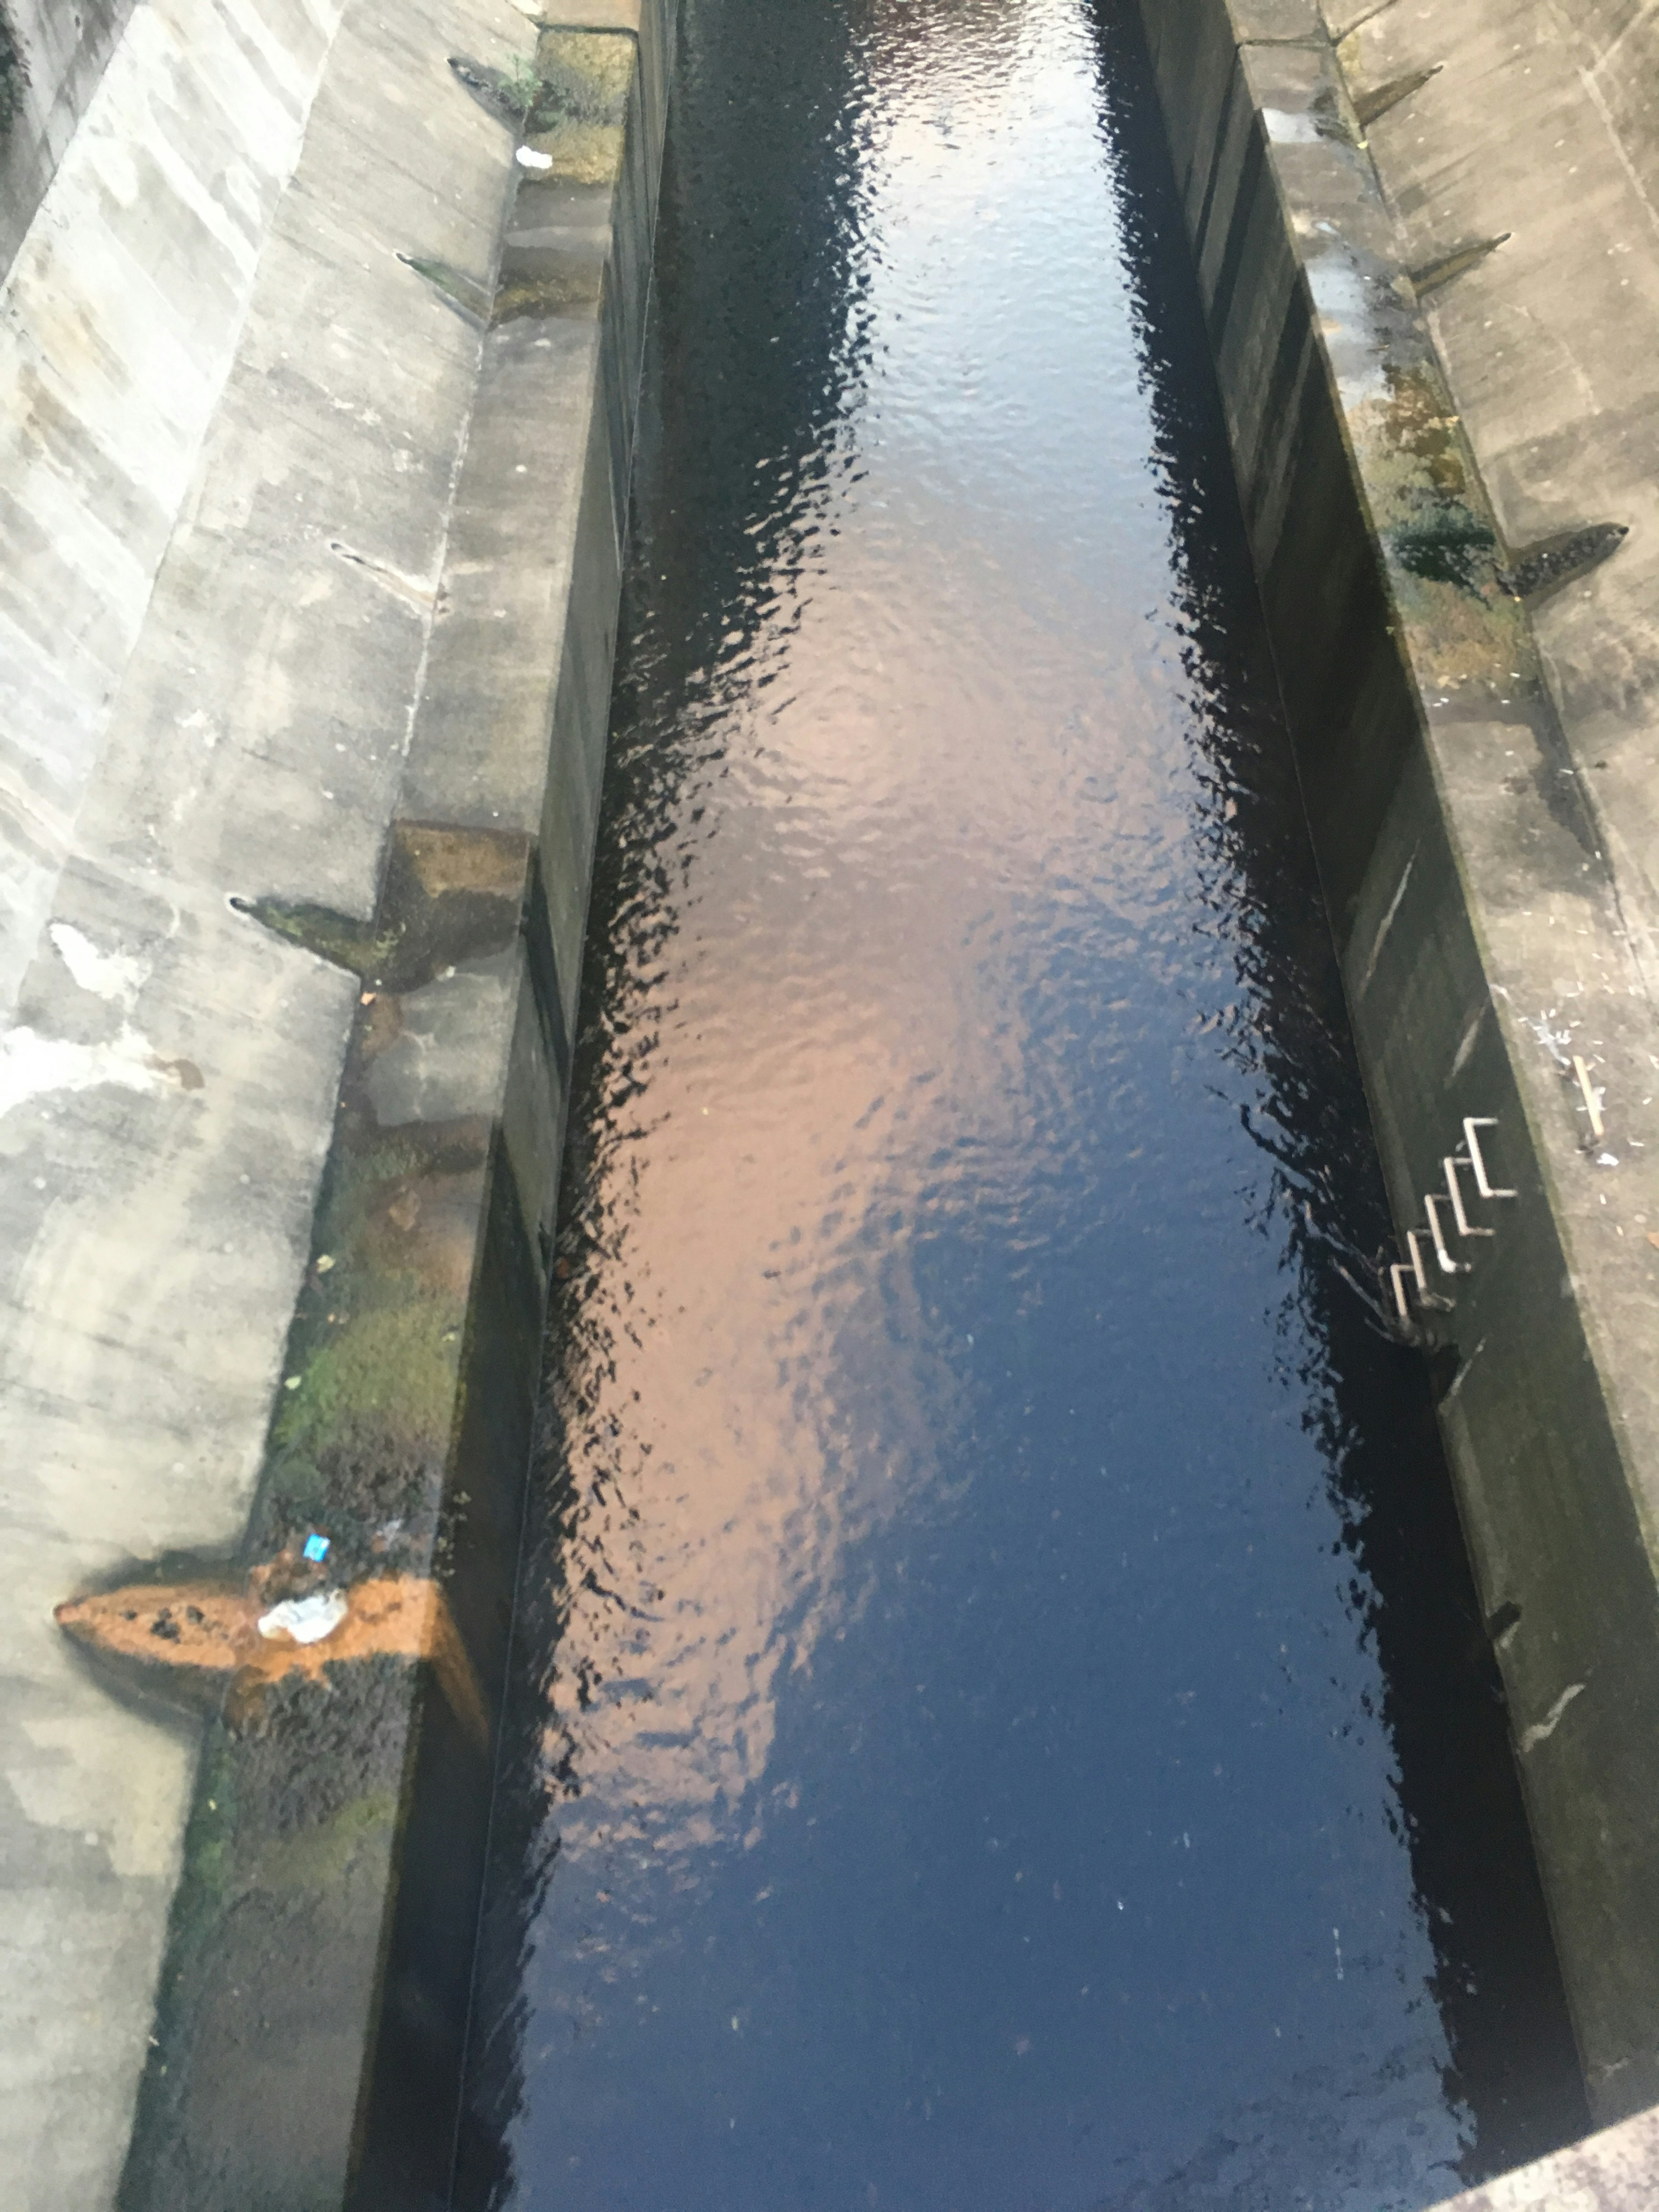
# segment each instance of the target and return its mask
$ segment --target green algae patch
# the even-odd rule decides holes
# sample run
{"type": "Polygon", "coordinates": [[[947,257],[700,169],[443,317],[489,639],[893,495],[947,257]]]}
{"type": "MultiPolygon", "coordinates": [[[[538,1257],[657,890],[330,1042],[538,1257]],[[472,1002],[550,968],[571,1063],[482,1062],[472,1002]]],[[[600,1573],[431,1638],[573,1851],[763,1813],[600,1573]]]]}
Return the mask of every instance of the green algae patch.
{"type": "Polygon", "coordinates": [[[1403,640],[1427,690],[1443,692],[1473,685],[1508,693],[1534,661],[1529,631],[1504,573],[1504,550],[1443,380],[1432,363],[1389,364],[1382,372],[1386,397],[1353,407],[1349,419],[1403,640]]]}
{"type": "MultiPolygon", "coordinates": [[[[343,1110],[316,1226],[319,1244],[296,1310],[251,1541],[261,1555],[293,1550],[313,1526],[326,1530],[340,1571],[429,1573],[454,1436],[465,1410],[470,1304],[489,1177],[492,1139],[487,1123],[416,1125],[383,1133],[364,1112],[343,1110]]],[[[358,1045],[388,1028],[377,1000],[361,1011],[358,1045]]],[[[348,1070],[348,1092],[361,1088],[365,1054],[355,1048],[348,1070]]]]}
{"type": "Polygon", "coordinates": [[[534,73],[536,89],[526,110],[524,128],[526,144],[552,165],[528,185],[614,185],[619,176],[625,149],[628,108],[637,65],[637,46],[631,33],[550,29],[543,32],[538,42],[534,73]]]}
{"type": "Polygon", "coordinates": [[[260,1856],[259,1881],[276,1889],[296,1893],[335,1891],[363,1869],[366,1858],[376,1870],[384,1863],[397,1829],[400,1805],[395,1791],[380,1788],[353,1800],[325,1820],[269,1843],[260,1856]]]}
{"type": "Polygon", "coordinates": [[[450,1308],[429,1300],[412,1300],[355,1316],[313,1352],[278,1418],[274,1439],[278,1449],[313,1457],[330,1448],[356,1456],[367,1449],[388,1446],[397,1452],[446,1439],[453,1419],[459,1373],[459,1330],[450,1308]]]}
{"type": "Polygon", "coordinates": [[[373,972],[395,946],[395,937],[376,933],[372,927],[318,904],[269,899],[248,900],[233,899],[232,905],[276,935],[325,961],[361,975],[373,972]]]}
{"type": "Polygon", "coordinates": [[[552,271],[534,277],[502,283],[498,289],[491,320],[497,325],[521,319],[556,316],[593,316],[603,297],[603,267],[599,262],[572,258],[552,271]]]}
{"type": "Polygon", "coordinates": [[[530,114],[531,127],[544,129],[562,121],[620,126],[624,122],[637,57],[636,41],[628,32],[545,30],[538,41],[535,68],[539,84],[530,114]]]}

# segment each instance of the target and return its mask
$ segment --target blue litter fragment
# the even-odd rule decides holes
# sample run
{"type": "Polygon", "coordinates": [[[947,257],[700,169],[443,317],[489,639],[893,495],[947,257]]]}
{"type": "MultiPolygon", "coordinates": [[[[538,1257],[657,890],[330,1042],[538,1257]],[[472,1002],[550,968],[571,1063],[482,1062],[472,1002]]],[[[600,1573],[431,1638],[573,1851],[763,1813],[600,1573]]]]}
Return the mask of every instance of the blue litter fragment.
{"type": "Polygon", "coordinates": [[[330,1548],[330,1540],[326,1537],[313,1532],[307,1538],[303,1547],[303,1556],[307,1561],[319,1562],[326,1557],[330,1548]]]}

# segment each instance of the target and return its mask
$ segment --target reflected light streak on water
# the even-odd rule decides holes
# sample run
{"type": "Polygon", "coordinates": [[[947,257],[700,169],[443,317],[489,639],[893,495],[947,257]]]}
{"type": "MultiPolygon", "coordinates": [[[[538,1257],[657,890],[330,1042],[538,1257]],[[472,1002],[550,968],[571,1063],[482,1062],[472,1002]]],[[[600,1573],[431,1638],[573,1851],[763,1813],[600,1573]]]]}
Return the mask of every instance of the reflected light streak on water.
{"type": "Polygon", "coordinates": [[[550,1395],[521,1595],[521,1666],[489,1901],[461,2201],[653,2212],[1229,2206],[1413,2209],[1579,2124],[1559,1998],[1419,1365],[1378,1336],[1353,1288],[1387,1224],[1236,511],[1131,40],[1066,0],[688,0],[551,1342],[550,1395]],[[1503,1896],[1480,1905],[1472,1851],[1503,1896]]]}

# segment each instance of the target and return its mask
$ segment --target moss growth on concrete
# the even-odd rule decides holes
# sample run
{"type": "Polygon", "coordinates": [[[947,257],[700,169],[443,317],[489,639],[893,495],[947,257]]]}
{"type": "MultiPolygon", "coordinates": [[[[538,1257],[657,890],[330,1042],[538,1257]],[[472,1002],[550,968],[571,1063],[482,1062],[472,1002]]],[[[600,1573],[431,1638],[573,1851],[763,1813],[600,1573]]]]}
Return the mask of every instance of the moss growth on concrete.
{"type": "Polygon", "coordinates": [[[263,899],[232,901],[233,905],[275,934],[334,964],[366,976],[380,966],[395,945],[395,935],[376,933],[373,924],[360,922],[320,905],[263,899]]]}
{"type": "Polygon", "coordinates": [[[553,167],[532,183],[601,185],[614,183],[620,171],[625,135],[623,127],[573,120],[536,131],[526,141],[530,148],[548,156],[553,167]]]}
{"type": "Polygon", "coordinates": [[[417,1296],[354,1317],[310,1355],[277,1419],[274,1439],[278,1449],[313,1457],[326,1447],[354,1456],[370,1449],[399,1454],[421,1447],[442,1446],[449,1434],[459,1376],[460,1331],[452,1307],[417,1296]]]}
{"type": "Polygon", "coordinates": [[[1534,662],[1530,638],[1503,570],[1503,548],[1444,384],[1432,363],[1389,364],[1383,369],[1384,398],[1356,404],[1349,414],[1401,625],[1425,685],[1436,690],[1477,684],[1510,693],[1534,662]]]}
{"type": "Polygon", "coordinates": [[[636,50],[635,40],[626,33],[556,29],[544,32],[538,43],[534,73],[538,85],[530,118],[532,127],[545,130],[562,121],[615,126],[623,123],[635,67],[636,50]]]}

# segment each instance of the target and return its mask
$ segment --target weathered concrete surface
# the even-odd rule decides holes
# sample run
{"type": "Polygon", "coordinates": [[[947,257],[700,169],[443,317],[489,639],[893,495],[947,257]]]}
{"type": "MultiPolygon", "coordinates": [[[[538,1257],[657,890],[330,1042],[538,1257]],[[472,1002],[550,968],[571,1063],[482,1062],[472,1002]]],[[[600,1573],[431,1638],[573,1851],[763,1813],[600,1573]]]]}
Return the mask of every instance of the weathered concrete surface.
{"type": "MultiPolygon", "coordinates": [[[[1428,313],[1501,529],[1515,546],[1606,520],[1631,529],[1615,559],[1534,605],[1532,617],[1583,782],[1625,896],[1630,935],[1649,986],[1659,967],[1659,781],[1654,775],[1653,732],[1659,720],[1659,17],[1627,0],[1556,0],[1518,6],[1493,0],[1401,0],[1345,40],[1338,52],[1350,84],[1371,86],[1432,69],[1435,76],[1368,126],[1370,152],[1414,265],[1462,240],[1506,234],[1499,250],[1429,298],[1428,313]]],[[[1626,1115],[1633,1101],[1627,1079],[1609,1085],[1609,1120],[1626,1115]]]]}
{"type": "Polygon", "coordinates": [[[0,275],[7,269],[99,83],[106,64],[131,10],[133,0],[81,0],[72,8],[46,0],[7,0],[0,9],[0,275]]]}
{"type": "Polygon", "coordinates": [[[0,635],[10,865],[0,941],[15,1005],[0,1039],[0,1398],[10,1602],[0,1621],[1,1936],[0,2171],[21,2211],[125,2202],[159,2206],[428,2203],[445,2155],[444,2071],[459,2039],[488,1742],[535,1369],[619,573],[622,515],[665,84],[667,11],[595,0],[543,35],[502,0],[336,9],[172,0],[136,12],[15,260],[0,345],[0,526],[10,531],[0,635]],[[305,1587],[298,1538],[326,1526],[335,1585],[434,1591],[422,1632],[343,1641],[337,1663],[235,1695],[207,1725],[164,1700],[96,1663],[52,1622],[60,1601],[140,1576],[275,1596],[305,1587]],[[545,168],[514,167],[520,124],[489,71],[538,66],[556,88],[529,118],[545,168]],[[143,2129],[128,2156],[135,2094],[149,2053],[143,2129]],[[165,99],[156,91],[155,41],[172,40],[165,99]]]}
{"type": "MultiPolygon", "coordinates": [[[[74,840],[76,818],[184,501],[198,481],[204,437],[222,395],[262,270],[264,325],[283,308],[261,257],[300,154],[312,103],[341,16],[337,0],[158,0],[137,9],[9,270],[0,320],[0,1018],[11,1015],[74,840]]],[[[308,250],[291,206],[283,223],[296,251],[308,250]]]]}
{"type": "MultiPolygon", "coordinates": [[[[1649,1573],[1659,1543],[1659,783],[1654,749],[1659,702],[1659,18],[1632,1],[1401,0],[1342,36],[1360,10],[1323,1],[1349,90],[1413,87],[1367,122],[1368,151],[1413,270],[1492,238],[1503,244],[1424,298],[1426,314],[1504,544],[1517,550],[1611,523],[1630,533],[1611,558],[1529,595],[1530,623],[1565,740],[1554,775],[1575,792],[1605,890],[1601,900],[1535,901],[1522,1000],[1558,1212],[1595,1364],[1602,1378],[1649,1573]],[[1565,1137],[1589,1134],[1581,1086],[1566,1079],[1575,1055],[1588,1065],[1607,1138],[1575,1154],[1565,1137]]],[[[1581,1680],[1585,1720],[1605,1698],[1620,1716],[1592,1754],[1619,1778],[1573,1772],[1571,1711],[1560,1714],[1561,1748],[1526,1735],[1554,1710],[1519,1709],[1517,1726],[1543,1849],[1557,1868],[1556,1891],[1595,1899],[1601,1910],[1555,1903],[1563,1946],[1628,1959],[1630,2018],[1615,2027],[1578,1973],[1581,2036],[1595,2109],[1608,2118],[1659,2095],[1659,1992],[1650,1863],[1659,1823],[1659,1736],[1650,1698],[1628,1693],[1647,1674],[1655,1628],[1647,1599],[1606,1638],[1571,1628],[1609,1602],[1596,1562],[1551,1593],[1559,1697],[1581,1680]],[[1567,1771],[1545,1781],[1540,1771],[1553,1755],[1567,1771]],[[1620,1801],[1641,1808],[1626,1825],[1620,1801]]],[[[1482,1538],[1491,1574],[1520,1594],[1522,1530],[1505,1528],[1500,1506],[1482,1538]]]]}
{"type": "Polygon", "coordinates": [[[1659,234],[1640,209],[1644,158],[1611,132],[1614,106],[1561,14],[1396,0],[1338,46],[1311,0],[1142,0],[1322,874],[1398,1226],[1424,1262],[1397,1277],[1413,1329],[1432,1355],[1465,1528],[1510,1699],[1515,1741],[1593,2106],[1608,2121],[1659,2096],[1659,1109],[1652,775],[1645,760],[1654,629],[1644,538],[1655,399],[1641,388],[1659,283],[1659,234]],[[1479,1197],[1469,1121],[1494,1183],[1512,1196],[1479,1197]]]}
{"type": "Polygon", "coordinates": [[[1649,2212],[1656,2199],[1655,2177],[1659,2174],[1659,2112],[1646,2110],[1554,2155],[1512,2172],[1486,2185],[1446,2201],[1434,2212],[1649,2212]]]}
{"type": "MultiPolygon", "coordinates": [[[[216,134],[221,189],[176,217],[122,123],[121,86],[149,69],[118,54],[102,87],[108,127],[73,147],[6,293],[5,722],[26,878],[4,919],[17,1018],[2,1041],[0,1413],[11,1601],[0,1627],[7,1837],[0,2164],[30,2208],[108,2202],[119,2171],[175,1875],[192,1750],[177,1734],[114,1705],[63,1644],[51,1607],[88,1577],[175,1544],[229,1547],[241,1533],[259,1458],[356,994],[350,978],[295,959],[236,916],[227,894],[272,881],[368,901],[422,659],[426,618],[327,550],[331,536],[367,542],[411,577],[436,573],[477,341],[392,258],[412,237],[477,254],[505,185],[501,135],[450,83],[434,31],[422,58],[422,118],[475,214],[411,175],[407,55],[374,49],[372,9],[307,149],[304,175],[286,194],[307,105],[275,98],[251,71],[238,120],[263,194],[223,167],[233,135],[191,131],[198,110],[181,99],[175,168],[216,134]],[[341,222],[375,136],[359,149],[357,106],[368,86],[402,82],[379,106],[380,202],[341,222]],[[125,210],[94,189],[105,171],[148,169],[143,210],[130,185],[125,210]],[[122,264],[118,222],[130,215],[133,266],[122,264]]],[[[301,62],[313,78],[328,49],[307,18],[301,62]]],[[[214,41],[175,33],[192,78],[214,41]]],[[[143,9],[132,28],[153,46],[168,27],[143,9]]]]}

